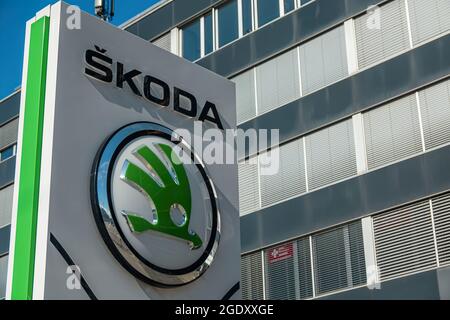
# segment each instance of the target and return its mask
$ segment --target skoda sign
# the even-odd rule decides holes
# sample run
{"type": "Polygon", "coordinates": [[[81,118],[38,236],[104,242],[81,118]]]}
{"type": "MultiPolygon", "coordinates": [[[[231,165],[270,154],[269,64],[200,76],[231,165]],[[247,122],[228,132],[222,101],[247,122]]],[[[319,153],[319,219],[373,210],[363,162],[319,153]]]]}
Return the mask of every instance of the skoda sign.
{"type": "Polygon", "coordinates": [[[84,12],[80,13],[81,30],[72,30],[66,27],[70,6],[61,1],[42,10],[27,23],[20,114],[31,115],[19,118],[17,165],[12,213],[11,238],[28,240],[11,242],[6,299],[44,299],[169,300],[240,299],[240,227],[238,185],[237,146],[229,133],[236,129],[236,94],[233,82],[84,12]],[[210,151],[226,155],[227,162],[211,161],[210,151]],[[216,141],[215,134],[224,136],[216,141]]]}
{"type": "Polygon", "coordinates": [[[101,148],[93,167],[91,187],[93,210],[98,227],[109,248],[118,261],[130,272],[142,280],[154,285],[165,286],[176,286],[186,284],[200,277],[214,260],[220,237],[220,219],[214,187],[201,160],[184,140],[166,127],[154,123],[140,122],[125,126],[112,135],[101,148]]]}

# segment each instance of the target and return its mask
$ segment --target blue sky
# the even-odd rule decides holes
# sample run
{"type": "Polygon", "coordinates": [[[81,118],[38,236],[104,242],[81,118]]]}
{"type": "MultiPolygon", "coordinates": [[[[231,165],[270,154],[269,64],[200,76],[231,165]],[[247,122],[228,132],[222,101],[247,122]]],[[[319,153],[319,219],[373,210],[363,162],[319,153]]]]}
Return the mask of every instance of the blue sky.
{"type": "MultiPolygon", "coordinates": [[[[0,69],[2,74],[0,77],[0,99],[12,93],[21,83],[23,51],[25,32],[25,23],[39,10],[49,4],[55,3],[57,0],[0,0],[0,43],[2,44],[0,48],[0,69]]],[[[114,20],[111,22],[116,25],[119,25],[146,9],[159,0],[115,0],[116,7],[114,20]]],[[[93,14],[94,0],[67,0],[68,3],[80,6],[82,10],[93,14]]]]}

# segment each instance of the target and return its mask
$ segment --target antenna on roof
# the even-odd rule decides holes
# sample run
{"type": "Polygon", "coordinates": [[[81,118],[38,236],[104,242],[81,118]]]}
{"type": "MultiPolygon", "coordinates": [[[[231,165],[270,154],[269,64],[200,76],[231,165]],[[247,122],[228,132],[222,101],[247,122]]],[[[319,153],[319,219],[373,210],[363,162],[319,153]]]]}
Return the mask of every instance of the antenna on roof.
{"type": "Polygon", "coordinates": [[[95,14],[99,17],[105,21],[112,21],[112,19],[114,15],[114,0],[95,0],[95,14]]]}

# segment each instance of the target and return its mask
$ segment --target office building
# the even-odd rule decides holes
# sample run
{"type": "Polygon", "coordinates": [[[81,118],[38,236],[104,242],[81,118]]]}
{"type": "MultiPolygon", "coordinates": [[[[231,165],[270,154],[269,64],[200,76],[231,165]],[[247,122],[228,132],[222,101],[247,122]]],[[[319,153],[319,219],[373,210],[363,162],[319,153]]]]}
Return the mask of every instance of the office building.
{"type": "MultiPolygon", "coordinates": [[[[243,299],[450,299],[450,132],[450,0],[227,0],[172,0],[161,2],[124,24],[121,28],[234,81],[237,89],[237,116],[239,129],[280,129],[280,166],[277,175],[262,176],[260,159],[268,149],[240,156],[239,179],[242,261],[241,289],[243,299]]],[[[4,295],[8,248],[20,90],[0,102],[0,297],[4,295]]]]}

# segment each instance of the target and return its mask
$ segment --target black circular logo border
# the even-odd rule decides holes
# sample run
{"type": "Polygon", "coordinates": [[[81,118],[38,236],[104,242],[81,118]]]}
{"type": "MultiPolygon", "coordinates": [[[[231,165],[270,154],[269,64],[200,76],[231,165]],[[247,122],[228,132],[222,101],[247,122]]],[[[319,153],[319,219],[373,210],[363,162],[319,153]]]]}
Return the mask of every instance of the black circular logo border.
{"type": "MultiPolygon", "coordinates": [[[[111,188],[111,182],[113,167],[118,156],[125,146],[131,141],[143,136],[159,136],[177,145],[177,142],[171,140],[172,136],[168,133],[157,130],[147,130],[139,130],[125,137],[116,148],[110,160],[107,177],[107,195],[110,211],[122,239],[125,243],[130,251],[144,264],[154,270],[167,275],[182,275],[187,274],[196,270],[202,266],[212,251],[217,235],[217,226],[219,213],[213,188],[204,167],[200,164],[194,162],[201,174],[210,196],[212,212],[212,230],[208,244],[202,255],[192,264],[184,268],[178,269],[166,269],[153,264],[139,254],[130,244],[122,232],[112,205],[111,188]]],[[[176,287],[185,285],[197,279],[181,284],[165,284],[154,280],[144,275],[133,267],[123,256],[116,247],[109,235],[106,229],[98,199],[98,193],[97,184],[99,176],[98,172],[100,161],[105,150],[112,139],[122,130],[130,126],[138,124],[147,124],[156,125],[165,128],[169,133],[174,131],[157,123],[147,122],[135,122],[126,125],[120,128],[110,135],[102,145],[96,155],[91,172],[90,192],[91,194],[91,203],[95,221],[98,228],[104,240],[112,254],[127,271],[146,283],[160,287],[176,287]]],[[[191,149],[191,160],[195,162],[194,151],[191,149]]]]}

